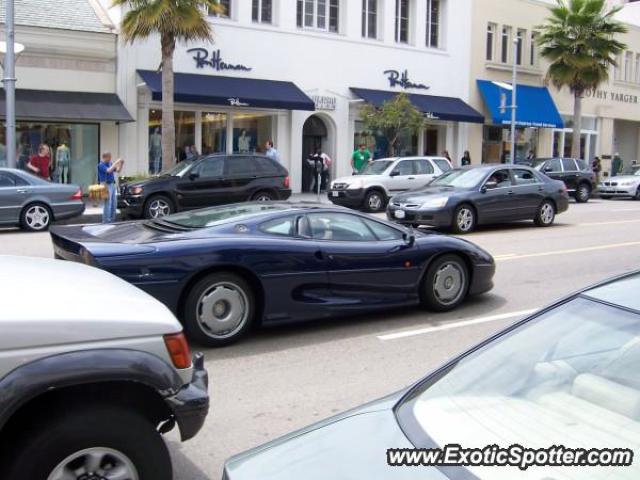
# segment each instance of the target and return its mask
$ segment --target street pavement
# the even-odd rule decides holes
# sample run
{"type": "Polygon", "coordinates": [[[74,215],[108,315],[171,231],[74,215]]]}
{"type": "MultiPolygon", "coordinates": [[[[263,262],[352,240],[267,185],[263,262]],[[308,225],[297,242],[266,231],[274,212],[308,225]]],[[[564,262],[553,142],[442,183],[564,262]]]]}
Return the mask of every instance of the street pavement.
{"type": "MultiPolygon", "coordinates": [[[[465,238],[485,248],[497,258],[495,289],[488,294],[472,299],[454,312],[436,315],[417,308],[353,318],[261,330],[237,345],[222,349],[205,349],[206,364],[210,374],[211,411],[204,428],[194,440],[181,444],[175,431],[168,435],[177,480],[220,479],[224,460],[229,456],[321,419],[408,386],[448,358],[536,309],[574,291],[611,276],[640,268],[640,202],[621,200],[606,201],[595,200],[585,204],[571,203],[569,211],[557,217],[557,224],[550,228],[536,228],[531,221],[481,229],[465,238]]],[[[0,231],[0,253],[52,257],[48,234],[33,234],[8,229],[0,231]]]]}

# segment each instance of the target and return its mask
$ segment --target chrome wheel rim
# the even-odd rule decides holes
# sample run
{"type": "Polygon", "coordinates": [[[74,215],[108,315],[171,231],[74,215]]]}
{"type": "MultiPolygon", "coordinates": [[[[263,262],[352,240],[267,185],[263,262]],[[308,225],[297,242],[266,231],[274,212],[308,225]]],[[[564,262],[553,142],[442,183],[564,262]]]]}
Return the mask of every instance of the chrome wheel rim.
{"type": "Polygon", "coordinates": [[[171,214],[171,208],[167,201],[160,199],[155,199],[150,202],[148,210],[151,218],[159,218],[171,214]]]}
{"type": "Polygon", "coordinates": [[[433,290],[435,296],[442,305],[450,305],[459,301],[464,292],[466,281],[466,277],[463,269],[457,262],[446,262],[437,271],[434,277],[433,290]]]}
{"type": "Polygon", "coordinates": [[[588,188],[585,186],[581,186],[578,190],[578,196],[581,201],[584,201],[588,199],[589,193],[588,188]]]}
{"type": "Polygon", "coordinates": [[[382,199],[380,195],[375,193],[369,195],[368,200],[368,205],[369,209],[374,210],[379,210],[381,207],[382,203],[382,199]]]}
{"type": "Polygon", "coordinates": [[[50,216],[48,210],[44,207],[39,205],[35,205],[28,209],[25,215],[25,219],[27,224],[31,229],[36,230],[41,230],[47,227],[50,220],[50,216]]]}
{"type": "Polygon", "coordinates": [[[464,232],[468,231],[472,228],[473,222],[473,212],[467,208],[463,208],[458,212],[456,220],[459,230],[464,232]]]}
{"type": "Polygon", "coordinates": [[[552,205],[548,203],[546,203],[541,207],[541,211],[540,215],[541,221],[545,224],[549,224],[553,221],[554,215],[554,210],[552,205]]]}
{"type": "Polygon", "coordinates": [[[139,480],[139,476],[134,464],[126,455],[121,452],[107,448],[90,448],[75,453],[67,457],[54,468],[47,480],[139,480]]]}
{"type": "Polygon", "coordinates": [[[268,202],[272,200],[270,196],[266,194],[260,194],[256,199],[257,202],[268,202]]]}
{"type": "Polygon", "coordinates": [[[199,298],[197,306],[197,315],[199,324],[203,332],[209,336],[218,339],[223,339],[232,337],[242,329],[248,320],[249,316],[249,300],[242,288],[231,282],[218,282],[209,287],[199,298]]]}

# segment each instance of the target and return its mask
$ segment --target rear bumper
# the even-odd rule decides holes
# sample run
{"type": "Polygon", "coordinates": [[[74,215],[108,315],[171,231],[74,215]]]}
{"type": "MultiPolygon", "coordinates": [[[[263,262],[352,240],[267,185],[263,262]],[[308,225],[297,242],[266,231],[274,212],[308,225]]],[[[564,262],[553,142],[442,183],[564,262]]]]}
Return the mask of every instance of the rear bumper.
{"type": "Polygon", "coordinates": [[[191,382],[185,386],[174,396],[165,399],[169,406],[173,412],[180,431],[182,442],[192,438],[200,431],[204,423],[209,410],[208,378],[208,374],[204,366],[204,357],[202,353],[196,353],[193,359],[193,373],[191,382]]]}
{"type": "Polygon", "coordinates": [[[428,210],[408,209],[389,204],[387,211],[387,218],[391,221],[402,224],[415,224],[432,226],[437,227],[448,227],[452,225],[453,212],[448,208],[428,210]],[[400,214],[404,218],[398,218],[400,214]]]}
{"type": "Polygon", "coordinates": [[[276,192],[278,196],[278,200],[286,200],[290,198],[292,193],[293,192],[289,189],[279,189],[281,190],[277,190],[276,192]]]}
{"type": "Polygon", "coordinates": [[[567,211],[569,207],[569,198],[570,197],[562,195],[555,199],[556,205],[556,209],[557,209],[556,213],[561,213],[567,211]]]}
{"type": "Polygon", "coordinates": [[[57,220],[63,220],[73,218],[82,215],[84,212],[86,207],[83,201],[76,202],[56,205],[52,207],[54,219],[57,220]]]}
{"type": "Polygon", "coordinates": [[[363,205],[365,193],[365,189],[348,189],[344,190],[329,190],[327,193],[327,197],[333,204],[351,208],[359,208],[363,205]]]}

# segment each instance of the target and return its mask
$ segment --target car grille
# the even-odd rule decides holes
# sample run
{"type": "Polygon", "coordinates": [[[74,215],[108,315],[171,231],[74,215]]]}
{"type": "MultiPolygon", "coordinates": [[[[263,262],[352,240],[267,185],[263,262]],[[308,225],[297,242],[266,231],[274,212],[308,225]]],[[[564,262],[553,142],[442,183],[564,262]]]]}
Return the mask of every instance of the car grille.
{"type": "Polygon", "coordinates": [[[333,189],[336,190],[346,190],[348,187],[348,183],[334,183],[333,185],[333,189]]]}
{"type": "Polygon", "coordinates": [[[120,188],[120,195],[123,196],[124,196],[126,192],[126,187],[127,189],[126,185],[121,185],[120,188]]]}
{"type": "Polygon", "coordinates": [[[420,206],[420,204],[410,203],[402,203],[398,201],[393,201],[392,204],[397,207],[408,208],[419,208],[420,206]]]}
{"type": "Polygon", "coordinates": [[[619,184],[616,182],[604,182],[602,183],[606,186],[616,186],[619,184]]]}

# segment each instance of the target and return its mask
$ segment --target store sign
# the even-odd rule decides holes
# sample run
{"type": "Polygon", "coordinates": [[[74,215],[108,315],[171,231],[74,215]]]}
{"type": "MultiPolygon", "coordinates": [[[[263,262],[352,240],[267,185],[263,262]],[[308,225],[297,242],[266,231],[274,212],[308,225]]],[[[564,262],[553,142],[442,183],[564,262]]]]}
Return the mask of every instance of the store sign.
{"type": "Polygon", "coordinates": [[[639,104],[639,97],[635,95],[621,93],[617,92],[602,90],[597,90],[594,92],[588,91],[584,94],[587,98],[591,98],[613,102],[625,103],[632,104],[639,104]]]}
{"type": "Polygon", "coordinates": [[[238,71],[251,71],[253,67],[248,67],[241,64],[233,64],[227,63],[222,60],[221,51],[220,49],[208,51],[206,48],[194,48],[187,50],[187,53],[193,53],[193,58],[197,68],[201,69],[207,67],[209,67],[217,71],[223,71],[227,70],[238,71]]]}
{"type": "Polygon", "coordinates": [[[315,95],[311,97],[314,102],[316,110],[330,110],[332,111],[336,109],[336,104],[337,100],[336,97],[315,95]]]}
{"type": "Polygon", "coordinates": [[[414,83],[409,79],[408,70],[404,70],[402,73],[396,70],[387,70],[383,72],[387,77],[391,88],[398,86],[403,89],[430,89],[430,87],[423,84],[418,83],[414,83]]]}
{"type": "Polygon", "coordinates": [[[249,104],[241,101],[240,99],[236,97],[237,98],[229,98],[227,99],[229,102],[231,106],[249,106],[249,104]]]}

